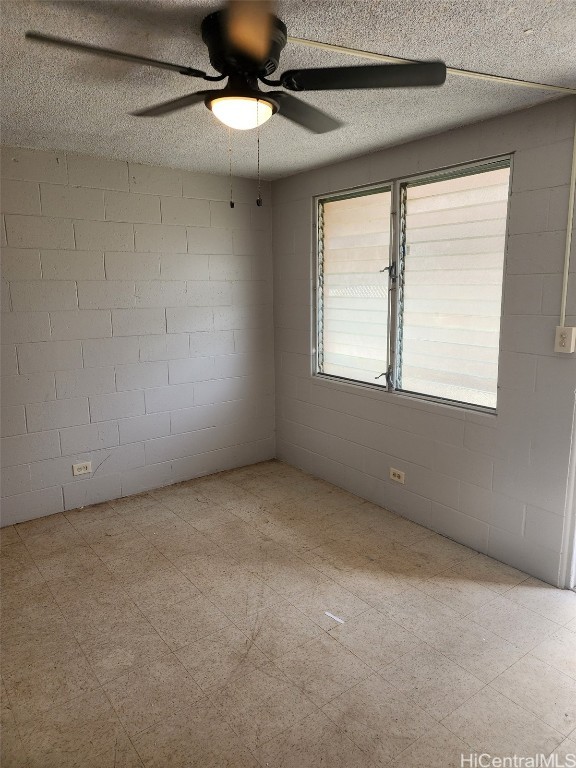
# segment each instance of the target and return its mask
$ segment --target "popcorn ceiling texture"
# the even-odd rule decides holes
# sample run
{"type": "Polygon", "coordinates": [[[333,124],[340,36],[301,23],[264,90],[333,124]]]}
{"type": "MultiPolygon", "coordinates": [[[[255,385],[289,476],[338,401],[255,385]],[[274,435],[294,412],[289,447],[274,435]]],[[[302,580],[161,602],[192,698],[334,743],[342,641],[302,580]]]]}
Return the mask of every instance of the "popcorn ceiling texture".
{"type": "Polygon", "coordinates": [[[65,153],[2,148],[1,224],[2,240],[2,525],[133,493],[274,456],[272,297],[268,186],[263,191],[265,206],[256,207],[256,183],[243,179],[234,179],[236,208],[228,207],[229,179],[65,153]],[[92,475],[72,476],[72,463],[92,461],[92,475]]]}
{"type": "MultiPolygon", "coordinates": [[[[130,117],[130,111],[203,88],[205,82],[168,72],[25,42],[23,33],[30,28],[211,71],[199,30],[201,19],[218,4],[193,0],[119,0],[34,2],[21,0],[2,2],[2,141],[19,146],[53,148],[132,161],[218,173],[227,173],[227,132],[202,105],[159,119],[130,117]]],[[[408,58],[445,60],[450,66],[575,87],[574,44],[576,37],[576,6],[572,0],[518,0],[513,3],[500,0],[401,0],[345,2],[291,0],[279,4],[278,12],[292,35],[408,58]]],[[[441,89],[410,89],[303,94],[303,99],[342,118],[346,127],[317,137],[275,115],[261,130],[261,161],[265,177],[275,178],[529,106],[552,97],[549,93],[451,77],[441,89]]],[[[303,67],[366,64],[366,60],[288,44],[281,59],[281,70],[303,67]]],[[[235,173],[251,177],[256,175],[256,144],[254,132],[234,133],[235,173]]]]}

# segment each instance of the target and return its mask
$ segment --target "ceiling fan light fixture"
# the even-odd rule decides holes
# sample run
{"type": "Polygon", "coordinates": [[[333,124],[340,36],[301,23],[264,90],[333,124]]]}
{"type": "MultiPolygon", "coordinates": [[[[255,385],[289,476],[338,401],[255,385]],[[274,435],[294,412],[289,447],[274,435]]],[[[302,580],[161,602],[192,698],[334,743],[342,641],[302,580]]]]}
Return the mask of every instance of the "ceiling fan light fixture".
{"type": "Polygon", "coordinates": [[[256,128],[266,122],[277,110],[277,105],[270,100],[248,96],[229,95],[210,99],[207,103],[208,107],[219,121],[230,128],[238,130],[248,130],[256,128]]]}

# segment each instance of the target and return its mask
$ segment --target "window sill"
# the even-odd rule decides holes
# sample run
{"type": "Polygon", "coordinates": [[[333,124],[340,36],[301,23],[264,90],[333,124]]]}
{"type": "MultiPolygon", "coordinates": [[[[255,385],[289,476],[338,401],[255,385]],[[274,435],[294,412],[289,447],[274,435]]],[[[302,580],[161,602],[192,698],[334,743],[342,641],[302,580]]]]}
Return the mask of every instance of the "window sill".
{"type": "Polygon", "coordinates": [[[383,402],[392,403],[401,407],[414,408],[438,415],[443,415],[450,418],[465,419],[468,414],[477,413],[490,417],[497,417],[497,410],[480,406],[439,399],[432,396],[398,390],[390,391],[379,385],[352,381],[316,372],[311,377],[314,384],[331,389],[372,399],[383,402]]]}

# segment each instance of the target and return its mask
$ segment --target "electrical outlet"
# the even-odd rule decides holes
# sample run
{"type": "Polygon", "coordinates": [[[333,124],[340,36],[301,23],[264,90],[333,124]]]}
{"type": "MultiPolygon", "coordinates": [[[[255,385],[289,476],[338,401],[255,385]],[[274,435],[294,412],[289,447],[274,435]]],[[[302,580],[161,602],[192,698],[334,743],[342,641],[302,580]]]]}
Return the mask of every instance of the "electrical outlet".
{"type": "Polygon", "coordinates": [[[405,474],[403,471],[390,467],[389,474],[390,479],[401,484],[405,484],[405,474]]]}
{"type": "Polygon", "coordinates": [[[86,462],[84,463],[72,464],[73,476],[92,473],[91,462],[86,462]]]}
{"type": "Polygon", "coordinates": [[[558,326],[556,329],[554,351],[556,352],[569,353],[567,354],[573,353],[576,349],[576,327],[570,327],[558,326]]]}

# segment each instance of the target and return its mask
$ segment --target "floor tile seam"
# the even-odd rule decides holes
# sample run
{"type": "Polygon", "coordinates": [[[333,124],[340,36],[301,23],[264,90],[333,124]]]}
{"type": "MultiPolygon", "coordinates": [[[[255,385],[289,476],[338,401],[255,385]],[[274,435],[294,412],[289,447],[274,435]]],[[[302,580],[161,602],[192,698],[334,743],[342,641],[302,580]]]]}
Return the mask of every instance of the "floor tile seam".
{"type": "MultiPolygon", "coordinates": [[[[204,595],[219,612],[224,615],[229,622],[234,626],[236,626],[233,616],[228,613],[224,608],[215,603],[213,599],[207,594],[203,593],[204,595]]],[[[244,618],[248,618],[252,616],[262,610],[276,606],[279,602],[283,602],[285,600],[279,595],[277,595],[279,601],[267,605],[261,608],[257,608],[249,613],[243,615],[244,618]]],[[[237,627],[243,634],[247,636],[245,631],[239,627],[237,627]]]]}
{"type": "MultiPolygon", "coordinates": [[[[101,547],[106,543],[107,535],[105,534],[104,536],[98,539],[90,542],[86,539],[86,545],[91,549],[95,556],[99,558],[107,566],[107,561],[103,560],[99,554],[96,548],[101,547]]],[[[117,535],[121,535],[127,532],[143,535],[135,528],[130,524],[130,528],[123,531],[117,535]]],[[[115,538],[113,536],[109,538],[115,538]]]]}
{"type": "MultiPolygon", "coordinates": [[[[102,545],[105,540],[106,540],[106,536],[104,536],[100,539],[91,543],[83,536],[81,532],[77,531],[74,529],[83,540],[85,545],[73,545],[73,546],[64,548],[63,552],[73,549],[80,546],[85,546],[89,548],[97,559],[105,566],[108,564],[102,559],[94,547],[102,545]]],[[[141,536],[140,532],[130,523],[128,523],[129,527],[141,536]]],[[[48,556],[52,556],[54,554],[60,554],[57,552],[52,554],[48,556]]]]}
{"type": "MultiPolygon", "coordinates": [[[[468,701],[458,707],[449,714],[443,718],[440,722],[451,734],[465,742],[472,752],[478,751],[473,743],[467,740],[461,730],[455,730],[451,728],[447,721],[463,706],[468,703],[471,699],[468,699],[468,701]]],[[[487,688],[505,698],[512,704],[518,707],[526,714],[538,720],[547,728],[553,731],[563,740],[564,738],[561,733],[557,731],[553,727],[548,725],[541,720],[533,713],[514,702],[510,699],[491,687],[489,683],[478,693],[480,694],[485,692],[487,688]]],[[[483,748],[484,753],[488,751],[486,748],[483,748]]],[[[472,697],[479,694],[475,694],[472,697]]],[[[562,742],[560,741],[558,745],[562,742]]]]}
{"type": "MultiPolygon", "coordinates": [[[[167,565],[162,567],[170,571],[170,566],[177,569],[180,572],[190,581],[189,577],[178,569],[175,563],[158,547],[150,540],[146,539],[149,545],[166,561],[167,565]]],[[[119,560],[126,561],[131,561],[135,559],[138,560],[139,553],[135,552],[123,558],[119,558],[119,560]]],[[[116,575],[109,567],[108,569],[112,575],[116,575]]]]}
{"type": "MultiPolygon", "coordinates": [[[[35,572],[43,584],[47,583],[45,578],[34,559],[27,550],[27,554],[31,561],[31,565],[32,565],[35,572]]],[[[31,587],[23,587],[22,589],[12,590],[12,592],[19,592],[25,589],[29,589],[31,587]]],[[[12,588],[8,587],[7,589],[9,590],[12,588]]],[[[2,585],[2,591],[4,588],[2,585]]],[[[36,586],[35,584],[31,586],[36,586]]]]}
{"type": "MultiPolygon", "coordinates": [[[[357,682],[347,689],[340,692],[320,707],[322,712],[330,721],[337,730],[349,741],[361,751],[368,756],[364,749],[348,736],[345,731],[331,715],[326,710],[336,699],[348,693],[361,684],[368,678],[365,678],[357,682]]],[[[441,723],[439,720],[428,713],[412,701],[410,702],[423,716],[434,720],[434,727],[441,723]]],[[[386,681],[384,681],[388,684],[401,696],[406,697],[403,693],[386,681]]],[[[392,758],[392,762],[385,764],[391,768],[394,764],[393,760],[397,760],[399,755],[396,755],[392,758]]],[[[412,741],[407,748],[413,745],[423,734],[412,741]]]]}
{"type": "MultiPolygon", "coordinates": [[[[81,644],[70,627],[70,635],[66,634],[65,639],[74,644],[74,653],[65,652],[65,658],[59,660],[54,668],[60,670],[70,665],[70,663],[76,660],[80,657],[85,661],[88,668],[93,673],[92,668],[85,654],[81,644]]],[[[30,663],[28,660],[26,666],[35,668],[25,677],[36,677],[44,671],[50,670],[50,661],[43,656],[38,661],[30,663]]],[[[6,682],[3,682],[7,691],[6,682]]],[[[3,679],[5,681],[7,679],[5,675],[3,679]]],[[[94,679],[97,680],[97,678],[94,674],[94,679]]]]}
{"type": "MultiPolygon", "coordinates": [[[[565,627],[572,622],[576,620],[576,614],[568,619],[563,623],[555,619],[549,618],[551,617],[519,601],[513,600],[503,595],[501,596],[504,597],[516,606],[523,608],[555,624],[560,627],[565,627]]],[[[560,590],[559,588],[555,588],[548,585],[552,589],[570,594],[574,591],[571,590],[560,590]]],[[[520,584],[515,586],[521,586],[520,584]]]]}
{"type": "Polygon", "coordinates": [[[481,605],[463,613],[452,605],[438,597],[431,595],[423,589],[421,587],[419,583],[416,583],[412,586],[421,593],[436,600],[444,606],[458,613],[458,619],[461,620],[469,618],[474,613],[480,610],[482,610],[491,605],[501,596],[494,592],[490,599],[481,605]]]}
{"type": "MultiPolygon", "coordinates": [[[[328,631],[328,634],[344,649],[354,656],[374,673],[379,674],[389,664],[379,665],[374,667],[360,656],[352,649],[328,631]]],[[[399,661],[411,652],[415,648],[410,648],[410,649],[401,651],[399,656],[390,664],[393,664],[399,661]]]]}
{"type": "Polygon", "coordinates": [[[13,725],[16,729],[19,739],[22,745],[27,752],[26,746],[20,730],[20,726],[16,717],[14,714],[13,708],[14,706],[11,694],[2,677],[3,695],[7,698],[10,712],[12,716],[13,725]]]}
{"type": "Polygon", "coordinates": [[[211,629],[205,633],[200,634],[193,640],[183,645],[178,644],[174,646],[172,640],[168,641],[163,638],[157,630],[156,630],[165,644],[172,653],[175,653],[183,651],[193,645],[197,642],[208,639],[209,637],[229,628],[235,626],[230,618],[222,612],[222,610],[213,604],[212,604],[216,609],[228,622],[226,625],[216,629],[211,629]]]}
{"type": "MultiPolygon", "coordinates": [[[[38,563],[44,560],[60,555],[77,548],[89,546],[82,536],[83,543],[81,544],[76,543],[70,546],[66,546],[53,552],[52,551],[45,553],[39,553],[35,555],[26,543],[27,539],[23,542],[27,552],[28,556],[32,561],[34,565],[38,568],[38,563]]],[[[41,534],[42,536],[51,534],[41,534]]],[[[73,529],[76,534],[77,532],[73,529]]]]}
{"type": "MultiPolygon", "coordinates": [[[[306,590],[304,591],[286,598],[285,599],[290,605],[301,613],[321,629],[322,629],[329,634],[331,630],[336,628],[339,626],[338,622],[327,630],[307,614],[304,613],[294,601],[300,596],[303,595],[306,590]]],[[[374,610],[373,607],[366,603],[366,608],[363,609],[346,621],[346,623],[354,620],[370,610],[374,610]]],[[[336,582],[337,585],[342,589],[346,589],[341,585],[336,582]]],[[[350,592],[352,596],[362,600],[362,599],[350,592]]],[[[324,611],[321,611],[321,615],[325,616],[324,611]]]]}
{"type": "MultiPolygon", "coordinates": [[[[410,705],[412,707],[422,714],[426,715],[434,720],[436,724],[440,723],[442,719],[431,713],[421,705],[413,694],[407,692],[398,686],[383,675],[384,667],[380,667],[381,669],[375,670],[375,674],[394,690],[398,697],[407,701],[410,705]]],[[[393,666],[407,654],[402,654],[403,656],[385,667],[393,666]]],[[[475,695],[471,693],[470,698],[475,695]]],[[[483,688],[486,687],[484,683],[483,688]]]]}
{"type": "Polygon", "coordinates": [[[439,718],[434,714],[417,703],[412,696],[405,691],[399,688],[387,678],[383,678],[401,694],[405,696],[409,696],[414,703],[422,710],[431,717],[436,720],[439,725],[445,717],[447,717],[467,702],[476,695],[480,693],[489,686],[489,683],[481,680],[467,670],[462,667],[459,668],[473,677],[480,683],[480,687],[469,694],[465,694],[464,698],[445,715],[443,715],[439,718]]]}
{"type": "MultiPolygon", "coordinates": [[[[400,597],[411,590],[418,588],[411,583],[410,582],[403,591],[382,600],[380,600],[374,605],[370,604],[371,607],[386,618],[392,620],[397,624],[407,631],[419,636],[417,632],[401,624],[396,617],[385,612],[385,608],[389,606],[394,609],[394,603],[392,602],[396,597],[400,597]]],[[[419,590],[417,591],[423,594],[431,600],[439,603],[443,608],[449,607],[442,603],[432,596],[419,590]]],[[[463,617],[456,615],[455,620],[460,621],[463,617]]]]}
{"type": "MultiPolygon", "coordinates": [[[[278,598],[281,602],[289,601],[287,596],[279,592],[278,590],[271,586],[260,576],[257,573],[248,571],[250,575],[256,578],[260,582],[268,589],[275,593],[278,598]]],[[[257,609],[246,615],[252,615],[260,610],[265,610],[263,609],[257,609]]],[[[299,594],[300,594],[306,590],[302,590],[299,594]]]]}
{"type": "MultiPolygon", "coordinates": [[[[122,593],[124,597],[131,605],[134,608],[144,616],[140,610],[138,605],[133,601],[131,596],[127,591],[123,582],[117,579],[113,571],[109,568],[107,563],[99,558],[97,554],[94,553],[104,567],[106,572],[114,581],[114,586],[116,590],[122,593]]],[[[63,615],[66,622],[70,624],[59,603],[58,598],[51,585],[56,585],[69,580],[68,578],[63,578],[65,579],[54,580],[46,582],[54,600],[63,615]]],[[[98,588],[93,590],[89,590],[98,593],[98,588]]],[[[72,633],[73,632],[72,625],[71,626],[72,633]]]]}
{"type": "MultiPolygon", "coordinates": [[[[306,586],[300,589],[300,588],[295,592],[279,592],[278,588],[271,586],[269,582],[274,579],[274,576],[269,577],[269,581],[265,579],[256,572],[255,575],[271,589],[276,592],[285,599],[292,597],[296,598],[301,595],[310,590],[310,586],[306,586]]],[[[309,568],[313,568],[316,571],[321,582],[328,580],[336,584],[338,584],[333,579],[320,571],[310,564],[309,568]]]]}
{"type": "Polygon", "coordinates": [[[554,672],[564,678],[570,683],[574,683],[576,689],[576,677],[572,677],[572,676],[563,672],[547,662],[537,657],[533,656],[531,651],[528,651],[507,668],[497,675],[494,679],[490,681],[490,684],[494,683],[497,679],[501,677],[513,667],[515,666],[520,662],[528,658],[545,665],[551,672],[554,672]]]}
{"type": "Polygon", "coordinates": [[[534,718],[547,728],[549,728],[554,731],[564,740],[568,736],[565,735],[555,727],[546,722],[542,717],[524,705],[513,699],[509,696],[491,685],[495,681],[492,681],[485,686],[490,689],[490,691],[503,697],[527,714],[534,718]]]}
{"type": "Polygon", "coordinates": [[[73,638],[74,642],[95,678],[97,679],[91,664],[90,664],[78,639],[74,630],[73,626],[64,612],[55,594],[52,584],[60,583],[58,582],[50,582],[46,581],[46,585],[53,601],[57,608],[66,627],[70,634],[70,639],[73,638]]]}
{"type": "MultiPolygon", "coordinates": [[[[87,655],[83,645],[97,642],[99,643],[106,642],[108,638],[113,638],[118,637],[118,633],[114,630],[101,633],[97,633],[89,640],[79,641],[71,624],[71,630],[87,661],[95,677],[99,680],[96,670],[87,655]]],[[[119,581],[117,584],[119,590],[121,590],[130,605],[139,615],[138,619],[144,620],[148,626],[169,651],[170,650],[167,644],[142,610],[132,599],[129,593],[127,593],[123,585],[119,581]]],[[[66,619],[67,623],[71,623],[66,619]]]]}
{"type": "MultiPolygon", "coordinates": [[[[333,577],[329,577],[334,581],[343,589],[345,589],[359,599],[367,603],[372,607],[377,609],[377,605],[381,603],[379,599],[375,605],[374,605],[369,601],[373,598],[368,599],[361,595],[358,591],[356,592],[351,588],[341,583],[337,578],[333,577]]],[[[402,594],[412,588],[414,584],[406,582],[406,586],[398,595],[402,594]]],[[[390,574],[394,580],[400,581],[400,579],[392,574],[390,574]]]]}
{"type": "MultiPolygon", "coordinates": [[[[353,689],[375,674],[374,670],[368,668],[368,672],[358,679],[343,688],[320,704],[315,701],[299,683],[293,680],[284,673],[282,669],[278,667],[279,670],[288,677],[289,681],[313,704],[328,717],[327,713],[324,712],[324,708],[337,698],[353,689]]],[[[332,718],[328,718],[333,722],[332,718]]],[[[274,666],[277,666],[274,661],[274,666]]],[[[338,725],[339,730],[341,730],[338,725]]]]}
{"type": "MultiPolygon", "coordinates": [[[[116,676],[100,684],[103,689],[109,685],[115,683],[125,677],[126,678],[135,672],[148,669],[148,663],[141,663],[125,671],[123,671],[116,676]]],[[[203,693],[198,684],[194,681],[186,667],[176,654],[176,651],[168,648],[166,652],[162,652],[164,657],[168,656],[173,657],[173,659],[184,671],[190,678],[198,688],[199,694],[203,693]]]]}
{"type": "MultiPolygon", "coordinates": [[[[98,679],[94,676],[97,683],[94,687],[80,693],[70,698],[60,699],[53,703],[47,708],[38,713],[36,713],[34,719],[37,723],[42,720],[42,716],[47,714],[60,707],[69,705],[83,697],[94,693],[100,691],[107,697],[102,685],[98,679]]],[[[28,750],[25,739],[19,731],[19,734],[24,747],[28,755],[28,750]]],[[[23,722],[18,726],[18,721],[14,715],[14,721],[17,727],[25,728],[27,723],[23,722]]],[[[30,721],[30,725],[32,725],[32,721],[30,721]]],[[[114,708],[113,710],[116,715],[114,708]]]]}
{"type": "MultiPolygon", "coordinates": [[[[143,766],[144,765],[144,761],[139,752],[138,752],[130,734],[121,719],[110,697],[102,684],[101,687],[103,693],[116,719],[118,724],[123,732],[125,738],[131,745],[138,757],[143,766]]],[[[107,754],[110,749],[107,749],[95,756],[97,757],[107,754]]]]}
{"type": "MultiPolygon", "coordinates": [[[[316,711],[313,713],[304,714],[298,718],[297,722],[287,726],[266,740],[261,742],[260,747],[264,746],[278,737],[285,733],[296,725],[301,723],[305,718],[322,711],[321,707],[314,702],[293,682],[286,677],[286,680],[289,685],[297,690],[316,711]]],[[[211,703],[219,714],[227,723],[232,730],[243,744],[245,748],[252,752],[252,748],[246,743],[239,732],[234,727],[231,721],[225,711],[219,708],[212,698],[209,691],[205,693],[211,703]]],[[[236,679],[242,679],[244,675],[236,679]]],[[[213,696],[218,691],[214,691],[213,696]]]]}
{"type": "Polygon", "coordinates": [[[154,504],[147,507],[131,510],[119,512],[117,514],[117,519],[124,521],[127,526],[137,531],[143,536],[142,532],[135,525],[140,521],[132,519],[134,518],[132,517],[141,512],[148,512],[156,507],[159,507],[168,512],[176,516],[176,513],[163,503],[158,501],[157,500],[154,504]]]}
{"type": "MultiPolygon", "coordinates": [[[[116,717],[135,750],[137,751],[132,739],[135,739],[143,733],[152,728],[160,724],[167,716],[161,715],[158,719],[136,732],[130,733],[127,726],[125,726],[122,720],[122,716],[115,706],[114,703],[105,686],[117,681],[130,674],[136,669],[141,667],[134,668],[114,679],[107,681],[101,685],[103,692],[107,699],[116,717]]],[[[170,651],[170,655],[174,656],[176,660],[182,667],[198,690],[197,700],[193,704],[199,703],[202,699],[208,699],[207,695],[198,685],[192,677],[182,662],[175,656],[174,652],[170,651]]],[[[174,710],[170,714],[175,716],[179,713],[189,712],[188,704],[174,710]]]]}
{"type": "MultiPolygon", "coordinates": [[[[149,726],[135,734],[131,737],[127,736],[134,749],[142,765],[145,766],[145,758],[137,748],[135,741],[148,731],[158,726],[161,721],[157,721],[157,722],[149,726]]],[[[265,768],[257,759],[255,755],[246,746],[242,741],[242,745],[255,761],[259,765],[265,768]]],[[[184,714],[190,710],[182,708],[171,713],[171,717],[178,717],[180,713],[184,714]]],[[[237,734],[226,720],[226,725],[231,729],[233,734],[240,740],[237,734]]],[[[215,709],[215,708],[209,699],[209,705],[215,709]]]]}
{"type": "Polygon", "coordinates": [[[25,543],[27,540],[59,531],[59,529],[64,528],[73,527],[64,514],[64,512],[59,512],[48,515],[42,516],[20,523],[13,524],[21,542],[25,543]],[[28,523],[32,523],[42,521],[46,521],[54,517],[62,518],[65,521],[63,525],[57,525],[55,529],[44,530],[36,533],[32,533],[28,536],[22,535],[24,526],[28,523]]]}
{"type": "MultiPolygon", "coordinates": [[[[149,539],[142,534],[140,534],[152,548],[156,550],[164,559],[174,567],[189,581],[198,589],[198,587],[186,574],[182,572],[172,560],[155,544],[153,540],[149,539]]],[[[138,553],[134,553],[128,558],[122,558],[125,559],[130,559],[134,556],[138,557],[138,553]]]]}
{"type": "MultiPolygon", "coordinates": [[[[63,513],[67,520],[74,530],[80,533],[84,527],[91,525],[97,522],[103,522],[109,520],[115,520],[121,518],[121,515],[112,507],[110,507],[112,514],[106,517],[92,520],[87,520],[80,523],[74,523],[73,518],[71,519],[67,517],[66,512],[63,513]]],[[[80,507],[78,510],[69,510],[69,512],[80,511],[80,507]]]]}
{"type": "MultiPolygon", "coordinates": [[[[525,577],[518,582],[506,588],[504,592],[495,590],[483,581],[479,581],[475,578],[470,578],[464,575],[455,574],[465,581],[471,581],[480,585],[488,589],[492,589],[500,595],[504,594],[518,586],[530,578],[527,574],[525,577]]],[[[475,556],[459,562],[450,564],[447,568],[436,574],[429,579],[437,578],[445,574],[449,574],[460,563],[465,563],[477,559],[476,556],[487,557],[481,553],[476,552],[475,556]]],[[[494,560],[494,562],[500,565],[503,565],[508,568],[512,567],[498,561],[494,560]]],[[[488,558],[492,560],[494,558],[488,558]]]]}
{"type": "MultiPolygon", "coordinates": [[[[188,524],[192,527],[194,527],[194,523],[188,518],[184,516],[181,511],[177,511],[173,509],[167,504],[163,503],[167,510],[171,512],[184,522],[188,524]]],[[[218,511],[223,511],[228,512],[230,511],[225,509],[221,505],[211,501],[211,505],[212,505],[218,508],[218,511]]],[[[198,515],[198,519],[204,519],[210,515],[198,515]]],[[[198,531],[199,529],[194,528],[198,531]]]]}
{"type": "MultiPolygon", "coordinates": [[[[349,653],[366,668],[367,671],[360,680],[355,681],[349,686],[348,686],[326,702],[327,704],[334,698],[354,687],[372,675],[377,674],[377,670],[374,669],[356,654],[340,642],[326,631],[331,640],[337,642],[341,649],[349,653]]],[[[276,662],[280,662],[283,657],[271,659],[272,663],[279,668],[282,673],[286,674],[276,662]]],[[[310,643],[316,642],[321,638],[312,638],[298,648],[300,649],[310,643]]],[[[306,695],[305,691],[293,681],[290,681],[295,685],[306,695]]],[[[289,652],[283,656],[289,655],[291,653],[289,652]]]]}
{"type": "MultiPolygon", "coordinates": [[[[473,742],[468,741],[464,734],[461,730],[456,730],[450,727],[450,726],[446,721],[453,717],[454,713],[459,711],[463,705],[461,705],[451,712],[450,714],[445,716],[439,723],[448,730],[451,734],[465,743],[470,750],[471,753],[480,751],[473,742]]],[[[487,749],[482,748],[482,752],[487,752],[487,749]]],[[[481,692],[485,691],[484,687],[481,692]]]]}
{"type": "Polygon", "coordinates": [[[569,678],[576,681],[576,668],[573,674],[564,671],[558,667],[544,660],[540,657],[535,655],[533,651],[536,651],[540,645],[553,637],[552,635],[546,638],[540,643],[536,646],[528,651],[522,658],[529,656],[534,659],[541,661],[556,671],[569,678]]]}
{"type": "MultiPolygon", "coordinates": [[[[193,671],[186,666],[185,662],[180,660],[181,663],[195,683],[200,689],[202,693],[205,697],[209,698],[208,693],[211,688],[216,688],[216,686],[210,686],[206,689],[203,689],[193,676],[193,671]]],[[[249,669],[230,679],[230,682],[236,682],[242,679],[252,673],[255,669],[249,669]]],[[[266,656],[266,661],[257,664],[255,668],[259,669],[263,666],[269,663],[273,663],[273,660],[266,656]]],[[[194,642],[186,646],[179,648],[174,651],[176,654],[185,650],[195,643],[194,642]]],[[[219,689],[225,688],[228,682],[218,686],[219,689]]],[[[207,639],[210,635],[200,638],[203,639],[207,639]]],[[[260,652],[265,655],[263,651],[260,652]]]]}
{"type": "MultiPolygon", "coordinates": [[[[270,656],[250,635],[247,630],[232,620],[235,627],[240,631],[267,657],[269,661],[274,663],[277,667],[276,662],[281,660],[285,656],[309,643],[322,637],[322,635],[318,634],[313,637],[308,638],[302,642],[296,645],[291,647],[286,651],[280,655],[270,656]]],[[[303,618],[311,622],[317,630],[327,635],[330,633],[319,625],[316,624],[304,614],[295,606],[291,605],[291,607],[299,612],[303,618]]],[[[269,610],[268,608],[264,608],[263,611],[269,610]]],[[[268,606],[272,608],[276,606],[268,606]]],[[[253,616],[256,614],[251,614],[249,615],[253,616]]]]}
{"type": "MultiPolygon", "coordinates": [[[[464,577],[459,578],[461,581],[474,583],[484,588],[493,592],[498,596],[504,596],[515,587],[523,582],[507,587],[503,592],[501,589],[496,589],[484,582],[481,582],[476,579],[472,578],[464,577]]],[[[450,569],[447,570],[428,579],[425,581],[430,581],[449,572],[450,569]]]]}
{"type": "MultiPolygon", "coordinates": [[[[402,750],[394,759],[396,763],[392,762],[389,766],[385,766],[385,768],[394,768],[400,758],[406,754],[417,742],[426,738],[434,735],[439,726],[447,731],[449,735],[454,737],[463,741],[460,736],[456,736],[453,732],[448,730],[440,720],[429,730],[426,731],[413,742],[407,748],[402,750]]],[[[403,765],[402,761],[399,765],[403,765]]]]}
{"type": "MultiPolygon", "coordinates": [[[[254,645],[267,660],[257,665],[259,667],[266,663],[273,662],[272,658],[257,646],[257,645],[245,630],[240,627],[219,608],[215,606],[219,611],[227,620],[230,623],[220,629],[212,630],[203,636],[195,639],[183,646],[180,646],[174,649],[170,649],[175,655],[192,647],[198,642],[202,640],[206,640],[213,636],[218,635],[224,631],[232,628],[238,630],[250,643],[250,648],[254,645]]],[[[185,669],[191,675],[190,671],[183,661],[176,656],[185,669]]],[[[250,673],[250,669],[249,671],[239,676],[241,677],[250,673]]],[[[235,680],[241,678],[234,678],[235,680]]],[[[205,693],[204,689],[201,690],[205,693]]]]}
{"type": "Polygon", "coordinates": [[[432,646],[437,652],[445,656],[450,661],[463,669],[471,675],[480,680],[485,686],[488,685],[507,671],[526,656],[529,655],[529,651],[523,652],[523,650],[506,639],[499,636],[489,630],[484,630],[500,640],[502,640],[516,650],[521,651],[521,655],[492,677],[490,681],[483,680],[470,670],[454,658],[446,654],[439,648],[435,646],[432,646]]]}
{"type": "Polygon", "coordinates": [[[17,536],[19,541],[16,543],[24,543],[24,538],[21,536],[19,531],[17,525],[14,525],[13,527],[15,532],[17,536]]]}
{"type": "Polygon", "coordinates": [[[369,612],[376,612],[377,614],[393,624],[397,628],[416,637],[415,633],[401,625],[395,618],[391,617],[384,613],[375,606],[372,605],[363,600],[363,602],[366,602],[367,607],[349,619],[342,625],[338,624],[330,628],[329,632],[339,628],[340,626],[344,627],[369,612]]]}
{"type": "MultiPolygon", "coordinates": [[[[544,632],[544,636],[538,640],[527,649],[531,650],[552,634],[559,628],[565,626],[554,621],[524,606],[520,606],[512,601],[507,601],[516,607],[520,607],[541,619],[544,619],[554,626],[547,628],[544,632]]],[[[513,645],[517,645],[506,638],[495,630],[485,627],[478,621],[471,617],[480,610],[485,609],[488,605],[492,605],[494,603],[489,603],[471,612],[464,617],[470,621],[476,626],[485,631],[491,632],[506,640],[513,645]]],[[[505,596],[502,595],[501,598],[506,600],[505,596]]],[[[523,646],[516,646],[520,648],[523,646]]]]}

